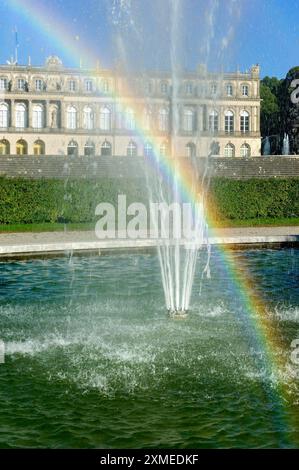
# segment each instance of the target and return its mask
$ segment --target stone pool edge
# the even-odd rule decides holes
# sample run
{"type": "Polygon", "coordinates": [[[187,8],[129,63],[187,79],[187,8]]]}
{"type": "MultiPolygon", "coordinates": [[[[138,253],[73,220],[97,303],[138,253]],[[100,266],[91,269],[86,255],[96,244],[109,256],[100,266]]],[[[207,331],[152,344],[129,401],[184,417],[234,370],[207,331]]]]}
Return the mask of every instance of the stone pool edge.
{"type": "MultiPolygon", "coordinates": [[[[33,255],[55,255],[71,253],[91,253],[102,254],[110,252],[142,251],[154,249],[160,241],[147,238],[148,239],[122,239],[90,241],[64,241],[44,243],[38,243],[35,241],[31,243],[14,243],[2,244],[0,238],[0,258],[17,256],[20,257],[33,255]]],[[[287,245],[295,245],[299,243],[299,235],[296,234],[292,235],[258,235],[254,236],[250,235],[236,236],[212,236],[207,240],[204,241],[203,245],[228,245],[231,247],[257,247],[262,246],[271,247],[287,245]]],[[[187,249],[190,242],[182,240],[181,244],[186,246],[187,249]]]]}

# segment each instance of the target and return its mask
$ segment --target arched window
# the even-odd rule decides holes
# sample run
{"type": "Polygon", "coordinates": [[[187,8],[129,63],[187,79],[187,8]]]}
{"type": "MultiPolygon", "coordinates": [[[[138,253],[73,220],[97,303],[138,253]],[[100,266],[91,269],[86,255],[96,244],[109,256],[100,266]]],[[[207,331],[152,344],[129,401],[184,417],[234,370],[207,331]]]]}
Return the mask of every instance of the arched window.
{"type": "Polygon", "coordinates": [[[183,130],[187,132],[192,132],[194,129],[194,114],[193,110],[189,109],[184,109],[183,114],[183,130]]]}
{"type": "Polygon", "coordinates": [[[45,143],[41,140],[37,140],[36,142],[35,140],[33,147],[33,151],[34,155],[45,155],[45,143]]]}
{"type": "Polygon", "coordinates": [[[88,106],[85,106],[83,110],[83,125],[84,129],[90,130],[94,128],[94,114],[92,108],[88,106]]]}
{"type": "Polygon", "coordinates": [[[245,158],[249,158],[251,154],[251,150],[249,145],[245,143],[243,145],[242,143],[241,150],[241,157],[245,158]]]}
{"type": "Polygon", "coordinates": [[[100,129],[105,131],[109,131],[111,127],[111,113],[110,109],[106,106],[102,106],[100,110],[100,129]]]}
{"type": "Polygon", "coordinates": [[[235,155],[235,148],[233,144],[229,143],[225,146],[224,152],[224,156],[227,157],[234,157],[235,155]]]}
{"type": "Polygon", "coordinates": [[[9,155],[10,153],[10,146],[9,142],[5,139],[2,139],[0,142],[0,155],[9,155]]]}
{"type": "Polygon", "coordinates": [[[145,131],[149,131],[151,128],[152,115],[150,109],[146,108],[144,111],[143,118],[143,127],[145,131]]]}
{"type": "Polygon", "coordinates": [[[111,156],[112,154],[112,148],[111,143],[106,140],[105,140],[102,145],[101,148],[101,156],[111,156]]]}
{"type": "Polygon", "coordinates": [[[8,107],[7,103],[1,103],[0,106],[0,128],[5,128],[9,127],[8,120],[9,113],[8,111],[8,107]]]}
{"type": "Polygon", "coordinates": [[[16,154],[19,155],[27,155],[28,151],[28,149],[27,142],[25,140],[21,139],[17,141],[16,146],[16,154]]]}
{"type": "Polygon", "coordinates": [[[159,152],[162,157],[166,156],[169,152],[169,148],[167,143],[165,142],[163,142],[160,146],[159,152]]]}
{"type": "Polygon", "coordinates": [[[217,132],[219,128],[219,119],[218,112],[215,110],[213,110],[209,115],[209,131],[212,132],[217,132]]]}
{"type": "Polygon", "coordinates": [[[40,104],[35,104],[32,109],[32,127],[36,129],[40,129],[44,127],[44,113],[43,106],[40,104]]]}
{"type": "Polygon", "coordinates": [[[249,118],[249,114],[247,111],[243,110],[240,115],[240,129],[242,133],[248,133],[250,129],[249,118]]]}
{"type": "Polygon", "coordinates": [[[67,128],[70,129],[76,129],[77,127],[77,109],[73,106],[69,106],[67,109],[67,128]]]}
{"type": "Polygon", "coordinates": [[[133,110],[129,108],[127,108],[125,114],[125,128],[128,130],[134,130],[135,128],[135,114],[133,110]]]}
{"type": "Polygon", "coordinates": [[[186,147],[187,147],[187,155],[190,159],[191,158],[196,156],[196,145],[194,143],[190,142],[189,142],[186,147]]]}
{"type": "Polygon", "coordinates": [[[73,156],[73,155],[77,156],[78,154],[78,145],[76,141],[72,140],[71,140],[68,145],[67,149],[67,153],[69,156],[73,156]]]}
{"type": "Polygon", "coordinates": [[[145,146],[144,147],[144,156],[147,157],[151,157],[153,154],[153,147],[151,143],[150,142],[146,142],[145,146]]]}
{"type": "Polygon", "coordinates": [[[169,128],[169,114],[167,109],[163,108],[162,107],[159,111],[159,130],[163,132],[167,132],[169,128]]]}
{"type": "Polygon", "coordinates": [[[130,157],[136,157],[137,155],[137,146],[135,142],[134,141],[130,141],[128,146],[127,149],[127,156],[130,157]]]}
{"type": "Polygon", "coordinates": [[[89,141],[87,141],[84,147],[84,155],[87,156],[94,156],[95,154],[95,144],[93,142],[89,141]]]}
{"type": "Polygon", "coordinates": [[[249,86],[245,84],[244,83],[241,87],[242,96],[247,97],[249,96],[249,86]]]}
{"type": "Polygon", "coordinates": [[[27,121],[26,116],[26,108],[25,104],[21,103],[17,103],[15,107],[15,124],[17,128],[25,128],[26,126],[27,121]]]}
{"type": "Polygon", "coordinates": [[[226,111],[225,114],[225,132],[228,133],[233,133],[234,131],[234,115],[232,111],[226,111]]]}

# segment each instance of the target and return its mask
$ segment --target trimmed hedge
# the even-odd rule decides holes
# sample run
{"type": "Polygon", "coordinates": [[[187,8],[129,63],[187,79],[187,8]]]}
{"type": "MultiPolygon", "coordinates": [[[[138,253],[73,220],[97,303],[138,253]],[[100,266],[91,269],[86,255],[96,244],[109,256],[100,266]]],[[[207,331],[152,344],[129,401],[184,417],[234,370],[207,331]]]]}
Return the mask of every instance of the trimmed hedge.
{"type": "MultiPolygon", "coordinates": [[[[0,223],[5,224],[59,222],[90,222],[96,220],[94,213],[96,205],[101,202],[109,202],[116,206],[118,194],[126,194],[128,204],[133,201],[146,202],[147,198],[147,192],[144,180],[109,179],[89,180],[70,180],[66,182],[62,180],[46,180],[12,179],[0,178],[0,223]]],[[[212,178],[210,185],[208,200],[209,210],[215,219],[247,219],[267,217],[271,218],[288,217],[299,217],[299,179],[266,179],[232,180],[224,178],[212,178]]]]}
{"type": "Polygon", "coordinates": [[[283,179],[262,179],[234,180],[223,178],[214,178],[211,182],[210,188],[212,203],[210,209],[216,219],[233,219],[246,220],[256,218],[265,218],[299,217],[299,178],[283,179]]]}
{"type": "Polygon", "coordinates": [[[71,180],[67,182],[62,180],[41,179],[37,180],[0,178],[0,223],[5,224],[59,222],[89,222],[96,220],[95,209],[100,202],[111,202],[116,208],[118,194],[126,194],[128,203],[135,201],[145,202],[144,182],[136,179],[134,185],[131,180],[119,179],[85,180],[71,180]]]}

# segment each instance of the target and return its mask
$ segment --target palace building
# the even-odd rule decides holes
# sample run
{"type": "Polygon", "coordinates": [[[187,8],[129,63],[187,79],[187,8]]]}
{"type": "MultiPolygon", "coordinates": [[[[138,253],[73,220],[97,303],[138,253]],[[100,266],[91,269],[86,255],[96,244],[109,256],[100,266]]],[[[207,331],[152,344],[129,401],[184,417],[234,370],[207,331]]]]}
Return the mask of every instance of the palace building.
{"type": "Polygon", "coordinates": [[[182,157],[215,155],[222,157],[247,157],[261,155],[260,115],[259,66],[255,65],[248,72],[225,73],[221,74],[209,73],[203,65],[198,66],[196,72],[183,73],[179,78],[175,94],[171,74],[164,72],[154,72],[128,78],[116,70],[103,70],[98,67],[94,70],[77,69],[64,67],[60,59],[51,55],[43,66],[0,65],[0,155],[59,155],[146,156],[155,148],[163,155],[167,153],[182,157]]]}

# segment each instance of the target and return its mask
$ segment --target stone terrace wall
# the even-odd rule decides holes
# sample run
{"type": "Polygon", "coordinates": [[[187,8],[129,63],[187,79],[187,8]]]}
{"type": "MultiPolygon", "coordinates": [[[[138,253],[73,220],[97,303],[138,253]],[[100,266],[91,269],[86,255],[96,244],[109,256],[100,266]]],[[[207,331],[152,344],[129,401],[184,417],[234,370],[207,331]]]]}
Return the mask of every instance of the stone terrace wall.
{"type": "MultiPolygon", "coordinates": [[[[21,177],[30,178],[100,178],[104,177],[117,178],[140,178],[144,176],[146,161],[144,158],[121,157],[75,157],[53,156],[0,156],[0,176],[5,176],[11,178],[21,177]]],[[[266,157],[253,157],[248,159],[234,158],[219,158],[211,157],[208,161],[204,158],[197,159],[199,169],[203,169],[208,163],[209,175],[236,179],[263,178],[275,177],[280,178],[299,177],[299,156],[294,157],[278,156],[268,156],[266,157]]]]}

